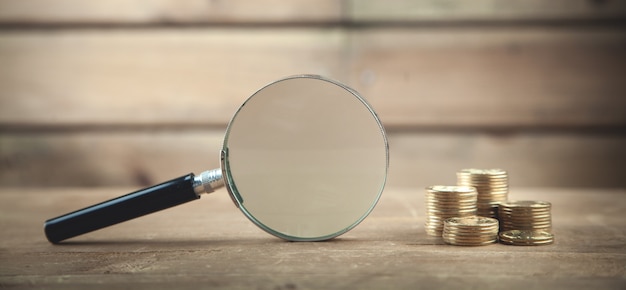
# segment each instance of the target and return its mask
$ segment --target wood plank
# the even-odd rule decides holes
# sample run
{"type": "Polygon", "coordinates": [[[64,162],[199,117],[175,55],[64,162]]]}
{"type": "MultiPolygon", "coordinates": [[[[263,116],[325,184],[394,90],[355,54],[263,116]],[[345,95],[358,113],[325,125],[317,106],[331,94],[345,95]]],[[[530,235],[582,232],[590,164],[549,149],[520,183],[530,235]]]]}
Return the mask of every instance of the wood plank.
{"type": "Polygon", "coordinates": [[[117,188],[5,189],[0,192],[0,228],[5,235],[0,241],[0,285],[12,288],[78,289],[145,288],[155,289],[242,288],[277,289],[417,289],[451,289],[473,287],[484,289],[522,289],[547,287],[551,289],[621,289],[625,282],[626,254],[624,250],[626,195],[623,190],[579,189],[520,189],[515,198],[550,201],[554,205],[552,215],[555,244],[535,247],[516,247],[497,244],[480,247],[455,247],[426,236],[423,227],[425,216],[423,194],[418,190],[407,188],[389,188],[371,215],[353,230],[332,241],[320,243],[285,242],[270,236],[251,224],[234,206],[223,190],[196,201],[79,237],[63,245],[53,246],[45,240],[41,228],[43,220],[67,211],[117,196],[125,190],[117,188]]]}
{"type": "Polygon", "coordinates": [[[0,0],[0,24],[21,24],[25,25],[42,24],[163,24],[180,23],[184,24],[203,23],[233,24],[248,23],[343,23],[436,21],[440,22],[463,21],[510,21],[619,19],[626,16],[626,0],[605,1],[567,0],[550,1],[498,0],[484,0],[474,1],[470,4],[463,0],[433,1],[409,1],[405,0],[383,1],[378,0],[320,1],[295,1],[273,0],[249,1],[242,0],[228,1],[174,0],[98,1],[56,0],[52,1],[38,0],[24,0],[18,1],[0,0]]]}
{"type": "Polygon", "coordinates": [[[450,0],[444,2],[435,0],[418,1],[404,0],[385,1],[381,0],[349,0],[347,5],[350,19],[357,21],[391,21],[396,22],[409,21],[436,21],[440,22],[461,21],[516,21],[571,20],[616,19],[626,17],[626,1],[621,0],[613,1],[560,0],[553,1],[530,0],[480,0],[476,1],[450,0]]]}
{"type": "Polygon", "coordinates": [[[184,29],[159,29],[147,31],[73,30],[50,33],[46,31],[0,32],[0,97],[0,123],[89,124],[166,123],[226,124],[243,101],[264,85],[279,78],[294,74],[313,73],[339,78],[342,70],[340,48],[343,38],[341,32],[331,29],[287,29],[283,30],[261,29],[184,29]]]}
{"type": "Polygon", "coordinates": [[[0,152],[2,163],[2,173],[0,173],[0,184],[18,186],[68,186],[72,184],[79,186],[127,185],[144,186],[152,185],[184,175],[191,172],[198,174],[204,171],[220,167],[219,151],[222,146],[224,130],[214,131],[184,131],[168,132],[133,131],[117,133],[91,133],[4,135],[0,137],[0,152]]]}
{"type": "Polygon", "coordinates": [[[243,0],[225,1],[177,0],[141,0],[129,1],[119,0],[91,1],[69,0],[26,0],[20,1],[0,0],[0,24],[64,24],[113,24],[117,23],[128,24],[163,23],[251,23],[312,22],[335,22],[341,17],[341,2],[328,0],[314,2],[299,0],[292,1],[274,0],[247,1],[243,0]]]}
{"type": "Polygon", "coordinates": [[[265,29],[210,29],[100,30],[18,31],[0,33],[0,119],[2,125],[21,124],[71,125],[100,124],[226,124],[237,107],[253,92],[266,83],[287,75],[303,73],[316,73],[343,81],[357,89],[371,102],[387,126],[394,127],[567,127],[624,127],[626,123],[626,85],[623,79],[626,74],[626,31],[613,29],[536,28],[493,28],[358,29],[350,30],[329,28],[265,29]]]}
{"type": "Polygon", "coordinates": [[[352,50],[349,83],[357,84],[354,89],[366,95],[385,123],[392,126],[453,127],[459,128],[486,127],[586,127],[619,125],[623,127],[626,123],[626,64],[626,34],[624,30],[586,29],[503,28],[485,29],[365,29],[354,33],[351,40],[352,50]]]}
{"type": "MultiPolygon", "coordinates": [[[[495,135],[479,133],[393,132],[389,134],[390,158],[388,185],[418,188],[436,184],[456,184],[455,172],[463,168],[473,167],[484,168],[501,168],[509,170],[511,187],[545,186],[558,187],[625,187],[626,157],[626,136],[609,134],[536,133],[495,135]]],[[[24,134],[3,134],[0,138],[0,186],[144,186],[156,184],[192,172],[197,173],[219,167],[219,156],[224,130],[211,131],[197,130],[165,131],[91,132],[24,134]]]]}
{"type": "Polygon", "coordinates": [[[409,133],[397,133],[389,135],[390,157],[389,183],[394,186],[405,186],[417,188],[438,184],[452,185],[456,183],[456,172],[463,168],[501,168],[508,171],[512,193],[519,187],[626,187],[624,176],[626,169],[626,136],[619,135],[555,133],[497,134],[493,135],[480,133],[427,133],[423,134],[409,133]]]}

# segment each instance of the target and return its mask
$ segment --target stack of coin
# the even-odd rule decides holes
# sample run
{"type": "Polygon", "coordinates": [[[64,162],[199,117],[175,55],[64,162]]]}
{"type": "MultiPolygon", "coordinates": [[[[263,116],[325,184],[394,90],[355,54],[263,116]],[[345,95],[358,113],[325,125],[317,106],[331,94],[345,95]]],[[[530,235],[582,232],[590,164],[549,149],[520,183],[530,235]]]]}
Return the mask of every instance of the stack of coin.
{"type": "Polygon", "coordinates": [[[552,234],[546,231],[540,231],[518,230],[507,230],[499,233],[500,242],[504,244],[513,245],[527,246],[538,245],[545,245],[554,243],[554,238],[552,234]]]}
{"type": "Polygon", "coordinates": [[[426,187],[426,213],[427,217],[425,227],[427,234],[433,236],[441,237],[443,230],[443,223],[447,218],[454,217],[475,216],[477,211],[476,203],[477,193],[475,188],[464,186],[445,186],[438,185],[426,187]]]}
{"type": "Polygon", "coordinates": [[[457,184],[461,186],[470,186],[475,187],[478,193],[477,200],[477,215],[481,216],[497,218],[499,203],[506,201],[508,194],[508,176],[507,172],[501,169],[464,169],[457,172],[457,184]]]}
{"type": "Polygon", "coordinates": [[[469,217],[458,217],[446,219],[444,223],[444,229],[442,235],[444,242],[454,245],[467,246],[477,246],[490,244],[496,242],[498,237],[498,228],[499,230],[498,220],[487,217],[471,216],[469,217]]]}
{"type": "Polygon", "coordinates": [[[501,231],[515,230],[540,231],[551,232],[551,203],[543,201],[509,201],[500,204],[499,211],[499,216],[501,228],[501,231]]]}

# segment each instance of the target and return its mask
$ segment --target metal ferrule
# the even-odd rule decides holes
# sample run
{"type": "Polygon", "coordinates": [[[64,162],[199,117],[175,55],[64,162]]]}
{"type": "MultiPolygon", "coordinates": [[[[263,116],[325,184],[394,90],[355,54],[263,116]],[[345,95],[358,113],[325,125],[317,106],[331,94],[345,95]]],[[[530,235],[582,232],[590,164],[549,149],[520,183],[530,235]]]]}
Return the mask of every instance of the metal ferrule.
{"type": "Polygon", "coordinates": [[[195,176],[193,182],[193,186],[195,193],[199,195],[205,193],[211,193],[216,189],[224,186],[224,181],[222,177],[222,173],[221,169],[215,169],[211,170],[205,171],[198,175],[195,176]]]}

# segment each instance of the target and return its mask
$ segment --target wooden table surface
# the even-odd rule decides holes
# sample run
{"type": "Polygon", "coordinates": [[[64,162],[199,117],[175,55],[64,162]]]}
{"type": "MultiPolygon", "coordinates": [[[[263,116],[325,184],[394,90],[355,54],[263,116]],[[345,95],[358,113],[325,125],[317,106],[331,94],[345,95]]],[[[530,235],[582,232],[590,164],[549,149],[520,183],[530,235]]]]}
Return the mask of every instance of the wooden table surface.
{"type": "Polygon", "coordinates": [[[196,201],[69,240],[61,245],[50,245],[43,235],[42,224],[45,219],[126,193],[125,188],[75,189],[30,189],[0,188],[0,288],[67,289],[116,289],[120,288],[181,289],[227,288],[232,289],[470,289],[624,289],[626,282],[626,195],[625,189],[512,189],[508,199],[537,199],[553,202],[553,228],[556,242],[552,245],[523,247],[498,244],[479,247],[451,246],[426,236],[423,225],[425,220],[423,189],[387,188],[373,213],[355,229],[331,241],[323,242],[287,242],[266,234],[247,220],[231,202],[224,189],[196,201]]]}

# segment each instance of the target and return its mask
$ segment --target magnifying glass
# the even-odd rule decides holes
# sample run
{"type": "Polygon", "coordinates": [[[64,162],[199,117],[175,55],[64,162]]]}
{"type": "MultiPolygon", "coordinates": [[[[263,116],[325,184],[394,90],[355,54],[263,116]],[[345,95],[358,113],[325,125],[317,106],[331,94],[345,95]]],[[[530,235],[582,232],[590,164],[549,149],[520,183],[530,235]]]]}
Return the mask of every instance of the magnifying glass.
{"type": "Polygon", "coordinates": [[[102,228],[200,198],[201,194],[212,192],[221,186],[225,186],[236,206],[256,225],[270,234],[289,241],[317,241],[331,239],[349,231],[361,222],[373,209],[381,196],[386,180],[388,165],[388,145],[383,126],[371,106],[354,90],[336,81],[315,75],[297,75],[281,79],[264,86],[245,101],[229,122],[221,151],[221,168],[203,172],[199,175],[190,174],[48,220],[43,224],[46,237],[52,244],[102,228]]]}

